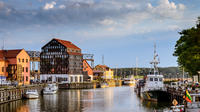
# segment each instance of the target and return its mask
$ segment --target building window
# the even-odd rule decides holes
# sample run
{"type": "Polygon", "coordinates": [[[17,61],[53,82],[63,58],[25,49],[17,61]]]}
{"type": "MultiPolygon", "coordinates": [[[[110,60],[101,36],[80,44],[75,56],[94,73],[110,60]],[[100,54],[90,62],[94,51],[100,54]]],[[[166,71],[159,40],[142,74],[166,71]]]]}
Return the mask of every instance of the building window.
{"type": "Polygon", "coordinates": [[[4,67],[2,67],[2,72],[4,72],[4,67]]]}
{"type": "Polygon", "coordinates": [[[28,67],[26,67],[26,72],[28,72],[28,67]]]}
{"type": "Polygon", "coordinates": [[[24,62],[24,59],[22,59],[22,62],[24,62]]]}
{"type": "Polygon", "coordinates": [[[79,77],[80,81],[78,82],[82,82],[82,77],[79,77]]]}
{"type": "Polygon", "coordinates": [[[23,73],[24,71],[24,66],[22,69],[23,73]]]}
{"type": "Polygon", "coordinates": [[[150,81],[153,81],[153,78],[150,78],[150,81]]]}
{"type": "Polygon", "coordinates": [[[20,58],[19,57],[18,62],[21,62],[20,58]]]}
{"type": "Polygon", "coordinates": [[[28,63],[28,59],[26,59],[26,63],[28,63]]]}
{"type": "Polygon", "coordinates": [[[71,78],[71,82],[73,82],[73,77],[69,77],[71,78]]]}
{"type": "Polygon", "coordinates": [[[162,78],[159,78],[159,81],[162,81],[162,78]]]}
{"type": "Polygon", "coordinates": [[[26,76],[26,81],[28,81],[28,76],[26,76]]]}
{"type": "Polygon", "coordinates": [[[75,82],[79,81],[77,80],[77,76],[75,76],[75,82]]]}
{"type": "Polygon", "coordinates": [[[153,79],[156,81],[158,81],[158,78],[153,79]]]}

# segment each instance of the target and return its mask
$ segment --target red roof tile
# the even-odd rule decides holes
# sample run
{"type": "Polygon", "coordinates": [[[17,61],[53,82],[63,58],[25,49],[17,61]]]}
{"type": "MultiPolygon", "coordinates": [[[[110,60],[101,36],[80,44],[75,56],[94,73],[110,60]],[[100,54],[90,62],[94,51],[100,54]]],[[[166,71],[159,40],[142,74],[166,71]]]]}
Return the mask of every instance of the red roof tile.
{"type": "Polygon", "coordinates": [[[78,55],[82,56],[82,54],[81,53],[71,52],[66,52],[70,55],[78,55]]]}
{"type": "Polygon", "coordinates": [[[3,57],[8,58],[14,58],[19,54],[22,49],[17,49],[15,50],[0,50],[0,58],[3,59],[3,57]]]}
{"type": "Polygon", "coordinates": [[[54,38],[55,40],[59,42],[63,45],[69,48],[79,49],[80,51],[80,48],[75,45],[71,42],[70,41],[62,40],[54,38]]]}

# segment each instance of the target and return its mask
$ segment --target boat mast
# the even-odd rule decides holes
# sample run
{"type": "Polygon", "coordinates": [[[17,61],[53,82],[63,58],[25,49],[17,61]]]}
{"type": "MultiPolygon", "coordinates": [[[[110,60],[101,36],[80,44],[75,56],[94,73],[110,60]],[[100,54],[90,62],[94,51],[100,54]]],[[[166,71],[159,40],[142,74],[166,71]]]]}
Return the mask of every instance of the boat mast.
{"type": "Polygon", "coordinates": [[[159,58],[157,60],[158,54],[156,52],[156,44],[154,44],[154,58],[152,62],[149,63],[153,65],[154,74],[158,75],[156,74],[158,74],[158,70],[157,65],[160,63],[159,58]]]}

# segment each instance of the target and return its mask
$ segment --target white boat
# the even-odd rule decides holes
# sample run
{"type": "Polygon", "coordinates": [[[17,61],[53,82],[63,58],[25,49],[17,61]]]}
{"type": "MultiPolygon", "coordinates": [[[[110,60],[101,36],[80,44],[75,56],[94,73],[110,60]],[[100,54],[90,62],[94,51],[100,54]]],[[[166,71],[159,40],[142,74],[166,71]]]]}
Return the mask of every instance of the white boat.
{"type": "Polygon", "coordinates": [[[124,78],[124,85],[133,86],[135,85],[135,81],[134,77],[129,77],[131,78],[124,78]]]}
{"type": "MultiPolygon", "coordinates": [[[[154,65],[153,66],[153,67],[150,71],[150,72],[146,77],[144,82],[144,86],[141,87],[140,96],[143,98],[141,99],[152,101],[157,101],[158,99],[158,97],[162,97],[164,89],[163,79],[163,75],[161,73],[160,75],[158,71],[157,64],[161,63],[159,61],[159,59],[157,59],[158,55],[157,56],[156,51],[155,49],[154,51],[154,59],[150,64],[154,65]]],[[[156,49],[156,47],[154,48],[156,49]]]]}
{"type": "Polygon", "coordinates": [[[38,98],[39,96],[38,91],[34,89],[35,90],[27,90],[25,94],[25,97],[31,99],[38,98]]]}
{"type": "Polygon", "coordinates": [[[105,82],[100,84],[101,88],[105,88],[109,87],[108,83],[105,82]]]}
{"type": "Polygon", "coordinates": [[[176,106],[171,106],[171,110],[167,112],[184,112],[184,105],[178,105],[176,106]]]}
{"type": "Polygon", "coordinates": [[[55,94],[57,92],[58,88],[58,86],[54,83],[50,84],[49,84],[44,88],[43,93],[44,94],[55,94]]]}

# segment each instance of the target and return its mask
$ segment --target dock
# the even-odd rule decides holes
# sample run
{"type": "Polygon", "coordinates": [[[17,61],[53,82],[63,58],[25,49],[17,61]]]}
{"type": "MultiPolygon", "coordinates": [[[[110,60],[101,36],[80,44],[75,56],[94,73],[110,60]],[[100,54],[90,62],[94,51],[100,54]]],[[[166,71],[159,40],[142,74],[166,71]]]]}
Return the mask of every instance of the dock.
{"type": "Polygon", "coordinates": [[[13,87],[1,88],[0,91],[0,104],[9,102],[22,99],[23,98],[26,91],[32,89],[37,89],[40,94],[43,88],[44,88],[44,84],[38,84],[38,85],[22,86],[17,87],[13,87]]]}

